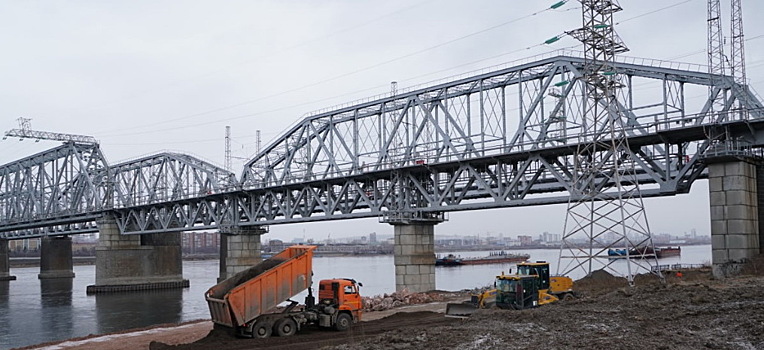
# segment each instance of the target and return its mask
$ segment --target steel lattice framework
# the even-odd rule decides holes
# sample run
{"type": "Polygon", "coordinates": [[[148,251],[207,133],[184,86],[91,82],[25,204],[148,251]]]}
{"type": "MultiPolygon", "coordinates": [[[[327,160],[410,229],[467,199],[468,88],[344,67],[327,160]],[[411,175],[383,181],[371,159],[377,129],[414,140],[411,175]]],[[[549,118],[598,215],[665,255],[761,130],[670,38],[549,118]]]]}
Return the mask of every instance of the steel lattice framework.
{"type": "MultiPolygon", "coordinates": [[[[218,228],[222,226],[257,226],[287,223],[371,217],[381,217],[420,220],[443,220],[444,212],[559,203],[567,203],[571,195],[574,154],[579,145],[593,141],[580,122],[588,92],[580,79],[585,62],[577,52],[561,56],[556,55],[357,104],[306,117],[273,142],[247,164],[236,187],[226,181],[232,176],[220,168],[201,165],[173,154],[165,157],[189,166],[180,182],[168,183],[153,173],[175,174],[169,166],[161,167],[147,159],[132,161],[134,172],[122,179],[115,174],[128,171],[128,167],[109,176],[117,182],[103,211],[114,215],[121,230],[127,234],[218,228]]],[[[614,67],[624,78],[624,123],[643,196],[665,196],[688,192],[693,181],[704,176],[703,154],[718,149],[712,141],[735,141],[745,149],[763,146],[764,115],[761,102],[743,86],[724,76],[709,76],[705,66],[682,66],[668,62],[622,58],[614,67]],[[751,112],[746,118],[733,110],[736,101],[744,101],[751,112]],[[726,109],[710,114],[710,105],[721,98],[726,109]]],[[[7,235],[20,227],[2,220],[0,230],[7,235]]],[[[22,218],[29,228],[36,227],[31,218],[22,218]]]]}
{"type": "Polygon", "coordinates": [[[610,249],[619,248],[625,250],[626,277],[630,284],[637,273],[651,270],[650,266],[658,264],[641,195],[637,170],[628,141],[626,113],[623,109],[622,77],[614,67],[616,55],[629,51],[614,30],[614,14],[623,10],[615,0],[579,0],[582,6],[583,27],[569,33],[584,44],[585,60],[581,80],[586,85],[588,98],[580,123],[586,127],[586,133],[594,135],[592,142],[579,145],[574,157],[575,163],[571,189],[581,199],[569,201],[557,272],[567,275],[576,270],[581,270],[588,275],[600,268],[621,275],[615,267],[620,264],[610,256],[610,249]]]}
{"type": "MultiPolygon", "coordinates": [[[[574,154],[579,145],[592,142],[593,138],[580,123],[589,91],[580,80],[584,59],[559,56],[358,104],[305,118],[266,148],[244,168],[241,190],[209,197],[193,203],[170,202],[131,209],[119,215],[119,226],[126,232],[155,232],[184,229],[161,225],[169,219],[148,212],[163,213],[197,228],[213,228],[219,225],[260,225],[369,217],[421,220],[442,220],[443,212],[568,202],[572,192],[574,154]]],[[[710,148],[710,135],[747,136],[747,146],[760,145],[757,130],[762,113],[761,103],[744,87],[725,76],[711,78],[700,65],[694,70],[679,70],[657,61],[646,61],[647,66],[625,58],[614,66],[625,78],[624,123],[629,140],[629,151],[640,183],[646,184],[643,196],[672,195],[689,191],[691,183],[704,175],[705,165],[698,160],[710,148]],[[750,96],[753,121],[743,119],[729,109],[743,96],[750,96]],[[710,105],[717,99],[723,99],[727,110],[710,114],[710,105]],[[713,97],[706,96],[708,86],[713,86],[713,97]]]]}
{"type": "Polygon", "coordinates": [[[5,237],[23,237],[44,235],[49,233],[75,231],[82,232],[91,232],[97,229],[91,224],[107,206],[106,200],[104,175],[108,166],[97,144],[93,143],[86,144],[67,142],[60,146],[5,165],[0,168],[0,226],[11,231],[5,233],[5,237]]]}
{"type": "Polygon", "coordinates": [[[209,163],[187,155],[174,153],[162,153],[124,162],[113,166],[108,165],[98,145],[67,142],[61,146],[0,167],[0,224],[4,238],[22,238],[56,234],[85,233],[97,231],[96,219],[111,210],[167,201],[186,200],[223,192],[235,185],[235,175],[209,163]]]}

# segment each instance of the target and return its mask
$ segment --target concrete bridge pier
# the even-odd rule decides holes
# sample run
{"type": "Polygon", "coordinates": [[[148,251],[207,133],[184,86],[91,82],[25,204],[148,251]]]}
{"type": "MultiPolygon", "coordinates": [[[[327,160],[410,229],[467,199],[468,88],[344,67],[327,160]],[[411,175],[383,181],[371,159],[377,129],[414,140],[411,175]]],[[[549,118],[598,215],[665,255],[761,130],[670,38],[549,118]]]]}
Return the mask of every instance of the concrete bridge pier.
{"type": "Polygon", "coordinates": [[[757,176],[757,167],[752,160],[737,158],[710,159],[708,166],[709,176],[710,210],[712,242],[712,270],[715,277],[722,278],[738,274],[744,263],[760,253],[760,210],[764,208],[764,200],[759,194],[764,192],[764,172],[760,168],[757,176]]]}
{"type": "Polygon", "coordinates": [[[396,287],[396,291],[408,290],[410,292],[424,292],[436,289],[435,270],[434,233],[435,222],[390,222],[394,228],[394,256],[396,287]]]}
{"type": "Polygon", "coordinates": [[[62,236],[54,237],[46,236],[41,239],[40,273],[38,275],[38,279],[65,278],[72,278],[76,276],[73,271],[72,248],[72,239],[68,236],[62,236]]]}
{"type": "Polygon", "coordinates": [[[189,281],[182,278],[182,265],[180,239],[180,233],[162,233],[138,235],[121,235],[114,219],[110,217],[104,217],[98,221],[99,233],[99,242],[96,248],[96,284],[87,287],[87,293],[117,292],[156,289],[183,288],[189,286],[189,281]]]}
{"type": "Polygon", "coordinates": [[[0,239],[0,281],[6,281],[15,280],[16,276],[10,275],[9,249],[8,240],[0,239]]]}
{"type": "Polygon", "coordinates": [[[261,251],[261,236],[267,232],[267,229],[263,227],[236,227],[234,234],[221,233],[220,262],[220,269],[218,281],[221,281],[262,262],[261,251]]]}

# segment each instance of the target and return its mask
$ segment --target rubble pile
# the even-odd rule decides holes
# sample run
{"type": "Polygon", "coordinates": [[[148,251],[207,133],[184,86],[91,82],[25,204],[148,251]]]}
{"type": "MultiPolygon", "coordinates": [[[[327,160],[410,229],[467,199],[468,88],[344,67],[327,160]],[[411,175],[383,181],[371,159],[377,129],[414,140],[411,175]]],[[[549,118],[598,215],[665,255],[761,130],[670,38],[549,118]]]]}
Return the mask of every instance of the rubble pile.
{"type": "Polygon", "coordinates": [[[440,292],[436,291],[430,292],[414,293],[404,290],[389,294],[379,295],[371,297],[363,297],[364,311],[382,311],[403,306],[410,305],[423,304],[433,302],[443,301],[448,297],[452,296],[455,293],[449,292],[440,292]]]}

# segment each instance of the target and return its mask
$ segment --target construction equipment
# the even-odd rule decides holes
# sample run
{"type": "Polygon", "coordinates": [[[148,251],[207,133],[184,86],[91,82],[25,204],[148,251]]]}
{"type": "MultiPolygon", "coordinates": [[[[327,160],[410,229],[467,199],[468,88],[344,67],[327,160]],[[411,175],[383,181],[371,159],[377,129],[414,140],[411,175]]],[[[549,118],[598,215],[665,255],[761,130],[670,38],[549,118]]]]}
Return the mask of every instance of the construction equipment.
{"type": "Polygon", "coordinates": [[[570,277],[564,276],[552,276],[550,272],[550,267],[549,262],[541,261],[535,262],[523,262],[517,264],[517,275],[534,275],[539,277],[539,290],[540,300],[544,300],[543,304],[565,298],[576,297],[573,287],[573,281],[570,277]],[[552,301],[548,296],[556,298],[552,301]]]}
{"type": "Polygon", "coordinates": [[[469,302],[447,304],[446,315],[460,317],[469,316],[478,309],[497,307],[504,309],[522,309],[531,308],[555,302],[561,299],[575,296],[572,278],[565,276],[551,276],[549,263],[543,261],[527,262],[517,263],[517,274],[502,274],[495,277],[494,288],[473,296],[469,302]]]}
{"type": "Polygon", "coordinates": [[[311,325],[343,331],[361,319],[362,300],[358,289],[363,285],[352,279],[328,279],[319,281],[318,303],[316,303],[311,286],[312,282],[312,257],[315,246],[296,245],[288,248],[276,255],[211,287],[205,294],[213,321],[216,326],[232,330],[238,336],[262,338],[268,337],[273,333],[280,336],[292,335],[306,325],[311,325]],[[308,293],[303,306],[289,299],[307,289],[308,293]],[[290,302],[282,311],[275,311],[282,302],[290,302]]]}

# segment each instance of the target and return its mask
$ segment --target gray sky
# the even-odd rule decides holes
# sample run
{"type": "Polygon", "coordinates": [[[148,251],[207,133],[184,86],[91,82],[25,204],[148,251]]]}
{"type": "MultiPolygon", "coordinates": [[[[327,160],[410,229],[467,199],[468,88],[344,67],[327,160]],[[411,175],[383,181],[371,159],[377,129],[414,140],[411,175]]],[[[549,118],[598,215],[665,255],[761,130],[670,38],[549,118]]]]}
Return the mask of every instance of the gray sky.
{"type": "MultiPolygon", "coordinates": [[[[575,0],[555,11],[542,11],[556,1],[503,0],[441,1],[29,1],[0,1],[0,38],[5,52],[0,58],[0,73],[5,84],[0,85],[0,132],[16,128],[18,116],[32,118],[32,129],[96,136],[111,163],[169,149],[192,154],[219,164],[223,164],[225,125],[232,126],[234,171],[255,152],[255,130],[262,130],[263,146],[308,112],[387,92],[393,80],[402,88],[567,47],[581,47],[570,37],[549,46],[538,45],[555,35],[581,26],[581,16],[575,0]]],[[[706,0],[621,0],[624,11],[616,14],[617,31],[631,50],[625,55],[701,63],[706,63],[706,0]]],[[[562,231],[566,206],[550,206],[449,214],[450,221],[438,226],[435,232],[449,234],[504,233],[510,235],[562,231]]],[[[706,235],[709,231],[708,196],[706,182],[697,182],[689,195],[646,201],[652,231],[680,234],[693,228],[706,235]]],[[[764,26],[754,15],[764,13],[764,1],[744,1],[748,77],[752,86],[764,92],[764,26]]],[[[321,237],[393,232],[391,227],[369,220],[270,227],[272,239],[306,235],[321,237]]],[[[53,142],[0,140],[0,164],[58,145],[53,142]]],[[[723,0],[725,15],[729,14],[728,0],[723,0]]],[[[728,15],[723,30],[729,35],[728,15]]]]}

